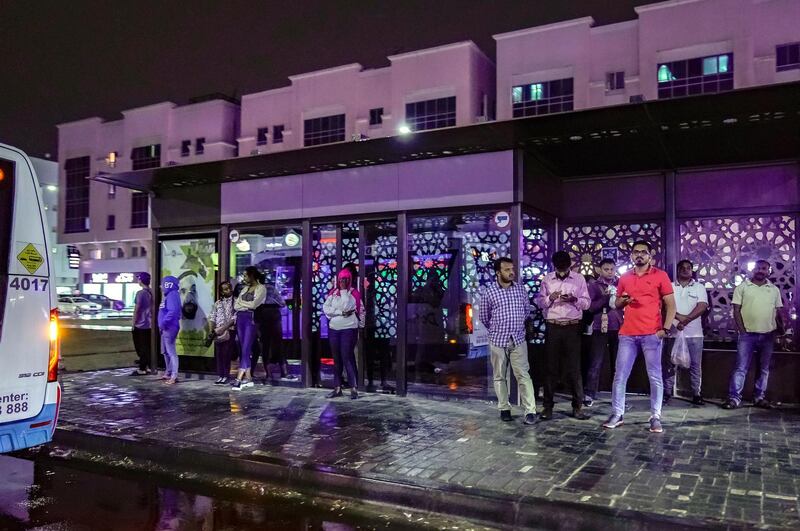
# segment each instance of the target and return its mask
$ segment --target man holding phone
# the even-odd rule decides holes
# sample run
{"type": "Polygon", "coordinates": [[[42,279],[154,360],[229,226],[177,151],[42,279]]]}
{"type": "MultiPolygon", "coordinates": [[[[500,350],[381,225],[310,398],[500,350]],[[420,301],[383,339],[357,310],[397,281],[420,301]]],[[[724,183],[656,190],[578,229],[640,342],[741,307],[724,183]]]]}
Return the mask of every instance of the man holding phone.
{"type": "Polygon", "coordinates": [[[546,320],[544,404],[541,420],[552,419],[554,403],[554,386],[560,374],[564,376],[572,395],[573,418],[584,421],[590,417],[582,411],[584,396],[580,367],[582,320],[582,313],[589,308],[590,299],[585,279],[582,275],[571,270],[572,261],[568,252],[558,251],[553,256],[552,261],[555,271],[545,275],[536,302],[543,311],[546,320]]]}
{"type": "Polygon", "coordinates": [[[662,433],[661,414],[663,387],[661,360],[662,342],[671,327],[676,314],[676,305],[671,281],[665,272],[652,265],[652,245],[645,241],[637,241],[633,246],[631,256],[635,268],[622,275],[618,283],[615,303],[616,309],[624,309],[624,320],[619,333],[619,341],[612,392],[612,413],[602,427],[612,429],[623,424],[626,384],[639,351],[643,351],[650,385],[650,395],[651,415],[649,421],[649,431],[655,433],[662,433]],[[662,303],[666,309],[662,316],[662,303]]]}

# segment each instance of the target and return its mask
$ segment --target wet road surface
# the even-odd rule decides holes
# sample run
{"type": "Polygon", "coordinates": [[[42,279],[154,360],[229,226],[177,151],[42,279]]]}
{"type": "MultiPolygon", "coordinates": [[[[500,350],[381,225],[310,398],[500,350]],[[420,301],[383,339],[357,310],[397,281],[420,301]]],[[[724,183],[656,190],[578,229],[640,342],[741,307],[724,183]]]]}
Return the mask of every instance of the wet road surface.
{"type": "Polygon", "coordinates": [[[354,506],[352,502],[311,497],[288,491],[282,495],[236,500],[232,494],[191,492],[175,485],[165,485],[148,478],[115,477],[95,471],[86,471],[41,455],[25,453],[18,456],[0,456],[0,529],[9,531],[29,529],[142,531],[157,530],[323,530],[392,529],[416,530],[427,529],[488,529],[461,522],[435,517],[428,518],[403,512],[396,508],[367,505],[354,506]]]}

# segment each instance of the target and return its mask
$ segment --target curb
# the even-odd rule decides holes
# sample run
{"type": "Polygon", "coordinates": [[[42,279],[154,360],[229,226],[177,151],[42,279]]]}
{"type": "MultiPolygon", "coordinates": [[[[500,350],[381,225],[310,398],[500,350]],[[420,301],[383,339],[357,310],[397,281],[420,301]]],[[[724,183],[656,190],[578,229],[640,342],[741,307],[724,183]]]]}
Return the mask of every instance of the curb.
{"type": "Polygon", "coordinates": [[[354,471],[309,463],[297,464],[278,458],[266,456],[240,455],[170,446],[155,441],[122,439],[100,434],[87,433],[61,426],[55,432],[53,443],[89,452],[111,453],[135,460],[148,460],[180,472],[196,472],[223,471],[232,478],[258,481],[306,492],[318,492],[378,503],[388,504],[479,521],[507,528],[526,528],[572,530],[596,529],[619,530],[638,530],[711,529],[748,528],[740,523],[731,525],[712,520],[689,519],[530,496],[518,497],[482,489],[470,489],[433,482],[405,483],[394,478],[362,477],[354,471]]]}

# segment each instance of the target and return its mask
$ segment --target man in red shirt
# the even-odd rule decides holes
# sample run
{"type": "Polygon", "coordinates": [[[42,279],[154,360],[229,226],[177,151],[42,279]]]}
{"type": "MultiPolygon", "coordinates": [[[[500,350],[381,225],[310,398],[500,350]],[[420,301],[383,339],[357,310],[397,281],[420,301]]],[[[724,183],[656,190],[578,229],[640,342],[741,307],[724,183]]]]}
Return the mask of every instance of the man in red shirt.
{"type": "Polygon", "coordinates": [[[618,284],[615,304],[618,309],[624,309],[624,321],[619,333],[619,343],[612,392],[612,414],[602,427],[612,429],[623,424],[626,384],[639,350],[643,351],[650,385],[651,416],[649,422],[651,432],[659,433],[663,431],[660,418],[663,393],[661,362],[662,341],[675,318],[676,308],[672,284],[666,273],[652,265],[652,245],[645,241],[637,241],[633,246],[631,256],[635,268],[621,276],[618,284]],[[666,309],[662,316],[662,303],[666,309]]]}

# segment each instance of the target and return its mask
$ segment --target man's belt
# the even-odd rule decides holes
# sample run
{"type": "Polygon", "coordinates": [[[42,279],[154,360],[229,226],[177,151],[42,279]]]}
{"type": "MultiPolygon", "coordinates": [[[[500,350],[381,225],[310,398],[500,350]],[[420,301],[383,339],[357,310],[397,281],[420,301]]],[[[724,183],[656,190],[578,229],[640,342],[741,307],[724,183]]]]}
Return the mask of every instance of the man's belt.
{"type": "Polygon", "coordinates": [[[545,323],[560,326],[566,326],[580,324],[581,320],[580,319],[566,320],[552,320],[548,319],[545,323]]]}

